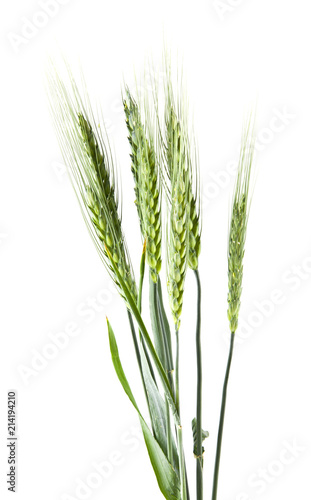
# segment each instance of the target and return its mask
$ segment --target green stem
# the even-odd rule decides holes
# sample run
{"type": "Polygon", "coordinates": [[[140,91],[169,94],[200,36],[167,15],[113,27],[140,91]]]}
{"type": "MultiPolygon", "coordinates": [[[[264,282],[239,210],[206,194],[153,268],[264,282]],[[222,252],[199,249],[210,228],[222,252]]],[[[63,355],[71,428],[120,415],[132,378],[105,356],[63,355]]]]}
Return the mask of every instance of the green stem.
{"type": "Polygon", "coordinates": [[[145,270],[146,250],[146,241],[145,241],[143,246],[143,250],[140,265],[140,278],[138,292],[138,299],[137,303],[139,312],[141,313],[142,305],[142,293],[143,285],[145,270]]]}
{"type": "MultiPolygon", "coordinates": [[[[143,284],[145,272],[146,249],[146,241],[145,241],[143,246],[143,250],[140,265],[140,278],[139,282],[138,295],[137,304],[139,312],[141,315],[142,305],[142,296],[143,284]]],[[[142,335],[140,329],[139,331],[139,335],[142,346],[151,375],[153,379],[156,386],[157,386],[156,378],[154,372],[152,364],[150,359],[149,354],[147,349],[142,335]]]]}
{"type": "Polygon", "coordinates": [[[150,281],[150,311],[152,314],[152,326],[154,337],[155,347],[160,360],[167,373],[168,373],[168,368],[167,355],[165,347],[164,334],[160,318],[160,314],[158,300],[158,283],[153,282],[150,271],[149,279],[150,281]]]}
{"type": "MultiPolygon", "coordinates": [[[[184,483],[184,485],[186,492],[182,498],[182,500],[190,500],[190,495],[188,481],[187,470],[185,456],[182,443],[183,442],[179,443],[180,435],[182,439],[182,430],[181,426],[176,425],[177,440],[178,444],[179,468],[182,488],[184,483]],[[182,451],[182,457],[180,454],[182,451]]],[[[179,331],[177,325],[175,325],[176,343],[176,350],[175,373],[175,399],[177,411],[180,419],[180,411],[179,388],[179,331]]]]}
{"type": "Polygon", "coordinates": [[[179,349],[180,351],[179,344],[179,331],[177,326],[177,324],[175,328],[176,340],[176,353],[175,372],[175,394],[176,406],[179,416],[180,414],[179,391],[179,349]]]}
{"type": "MultiPolygon", "coordinates": [[[[167,337],[168,333],[165,323],[166,319],[162,301],[161,290],[160,277],[158,276],[157,284],[152,282],[152,286],[154,287],[154,293],[152,294],[153,300],[152,308],[154,308],[155,318],[157,325],[157,330],[158,340],[161,344],[161,348],[163,355],[163,366],[165,367],[170,385],[174,395],[174,385],[172,373],[173,366],[172,368],[170,361],[169,343],[167,337]]],[[[167,445],[167,456],[170,463],[173,464],[173,444],[170,417],[170,409],[167,397],[165,397],[166,413],[166,423],[167,445]]]]}
{"type": "Polygon", "coordinates": [[[186,480],[185,465],[184,457],[183,442],[182,432],[182,428],[179,424],[179,426],[177,426],[177,438],[178,446],[179,468],[180,473],[181,489],[181,500],[186,500],[188,499],[187,488],[186,480]]]}
{"type": "Polygon", "coordinates": [[[196,419],[197,427],[196,431],[197,441],[196,458],[197,462],[196,467],[197,496],[197,500],[203,500],[203,460],[202,437],[202,365],[201,342],[201,284],[198,270],[194,271],[197,283],[197,315],[196,338],[197,371],[197,404],[196,419]]]}
{"type": "Polygon", "coordinates": [[[212,500],[217,500],[218,481],[221,451],[222,440],[224,423],[226,404],[227,390],[233,351],[234,344],[235,332],[231,332],[230,347],[227,365],[223,389],[220,417],[218,433],[216,453],[213,484],[212,500]]]}
{"type": "Polygon", "coordinates": [[[132,316],[131,311],[127,310],[130,327],[136,355],[137,360],[141,376],[145,394],[148,403],[148,397],[145,385],[143,374],[141,359],[140,354],[139,347],[136,334],[132,316]]]}
{"type": "MultiPolygon", "coordinates": [[[[133,318],[131,312],[127,310],[129,322],[137,360],[142,381],[145,396],[151,421],[152,423],[152,418],[148,395],[144,378],[141,360],[139,345],[137,339],[133,318]]],[[[140,277],[138,295],[137,303],[139,311],[141,313],[142,299],[142,292],[144,276],[145,266],[145,243],[143,249],[140,267],[140,277]]],[[[154,375],[149,355],[147,350],[140,330],[139,331],[139,335],[146,358],[148,364],[152,375],[154,375]]]]}
{"type": "MultiPolygon", "coordinates": [[[[163,302],[162,291],[161,281],[160,276],[158,276],[157,285],[157,296],[158,302],[159,316],[161,323],[164,339],[165,345],[164,345],[166,352],[168,366],[167,367],[171,373],[174,369],[173,357],[172,353],[171,334],[169,324],[165,310],[163,302]]],[[[172,382],[173,384],[173,379],[172,382]]]]}
{"type": "MultiPolygon", "coordinates": [[[[183,493],[182,500],[186,500],[190,499],[190,495],[189,491],[187,473],[183,447],[182,440],[182,427],[177,425],[176,427],[178,447],[179,462],[179,466],[181,483],[181,489],[183,493]]],[[[175,374],[175,398],[176,406],[178,414],[180,418],[180,405],[179,382],[179,359],[180,355],[179,340],[179,331],[177,325],[175,326],[176,342],[176,351],[175,374]]]]}

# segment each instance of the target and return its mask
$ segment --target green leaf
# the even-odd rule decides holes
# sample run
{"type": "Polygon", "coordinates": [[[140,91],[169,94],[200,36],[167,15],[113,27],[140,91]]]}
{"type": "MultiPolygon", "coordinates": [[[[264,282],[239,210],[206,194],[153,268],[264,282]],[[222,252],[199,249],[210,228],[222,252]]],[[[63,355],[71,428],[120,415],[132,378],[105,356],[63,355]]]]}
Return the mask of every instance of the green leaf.
{"type": "Polygon", "coordinates": [[[148,426],[142,416],[136,402],[126,377],[120,360],[119,353],[115,337],[109,321],[107,319],[110,348],[113,363],[116,373],[123,388],[137,412],[139,416],[140,421],[148,453],[158,482],[159,487],[166,500],[181,500],[179,479],[176,473],[164,454],[160,446],[152,434],[148,426]]]}
{"type": "MultiPolygon", "coordinates": [[[[141,357],[144,380],[147,394],[151,417],[153,433],[162,450],[168,459],[167,446],[167,433],[166,410],[165,403],[151,375],[144,351],[141,348],[141,357]]],[[[178,474],[178,455],[175,441],[172,439],[173,451],[173,458],[174,462],[172,465],[178,474]]],[[[168,432],[172,432],[170,428],[168,432]]]]}
{"type": "MultiPolygon", "coordinates": [[[[199,454],[197,448],[197,420],[195,417],[192,421],[192,427],[194,446],[193,451],[194,455],[198,456],[199,454]]],[[[209,437],[209,432],[202,429],[202,442],[207,438],[209,437]]],[[[204,448],[202,445],[202,453],[204,453],[204,448]]]]}

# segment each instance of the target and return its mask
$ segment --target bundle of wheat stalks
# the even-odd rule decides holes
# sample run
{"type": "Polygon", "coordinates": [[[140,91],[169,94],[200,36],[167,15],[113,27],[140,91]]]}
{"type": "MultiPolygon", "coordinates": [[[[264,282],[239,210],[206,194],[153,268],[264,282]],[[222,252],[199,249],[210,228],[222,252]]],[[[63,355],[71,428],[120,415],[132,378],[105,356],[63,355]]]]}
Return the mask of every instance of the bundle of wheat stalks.
{"type": "MultiPolygon", "coordinates": [[[[149,412],[147,420],[140,411],[122,367],[115,336],[111,324],[107,321],[112,362],[122,387],[138,414],[151,463],[161,492],[167,500],[189,500],[190,496],[183,442],[183,430],[180,411],[179,362],[179,333],[182,317],[185,280],[188,268],[195,273],[197,288],[196,352],[197,358],[197,400],[196,415],[192,422],[194,456],[196,461],[196,499],[203,500],[203,442],[209,434],[202,429],[202,392],[201,325],[201,289],[199,271],[201,232],[200,190],[196,148],[187,123],[187,110],[183,102],[181,89],[176,93],[173,89],[170,66],[165,64],[164,102],[161,110],[155,85],[151,101],[143,98],[143,104],[126,86],[122,95],[130,150],[130,162],[134,183],[135,201],[142,238],[142,252],[139,281],[136,282],[122,226],[118,195],[117,177],[107,135],[95,119],[88,97],[82,97],[69,70],[69,86],[66,86],[53,67],[49,73],[49,96],[59,142],[75,190],[79,200],[84,219],[100,256],[126,307],[139,370],[149,412]],[[149,307],[152,329],[152,337],[145,324],[142,308],[142,296],[146,263],[149,270],[149,307]],[[171,327],[162,297],[161,273],[163,255],[166,262],[166,278],[171,317],[177,341],[172,341],[171,327]],[[167,204],[167,217],[163,216],[163,202],[167,204]]],[[[249,192],[251,168],[253,160],[253,120],[249,118],[243,133],[239,163],[233,198],[228,244],[228,315],[231,337],[230,349],[223,391],[215,464],[212,500],[217,498],[218,478],[227,388],[235,335],[238,325],[243,273],[243,261],[250,200],[249,192]]]]}

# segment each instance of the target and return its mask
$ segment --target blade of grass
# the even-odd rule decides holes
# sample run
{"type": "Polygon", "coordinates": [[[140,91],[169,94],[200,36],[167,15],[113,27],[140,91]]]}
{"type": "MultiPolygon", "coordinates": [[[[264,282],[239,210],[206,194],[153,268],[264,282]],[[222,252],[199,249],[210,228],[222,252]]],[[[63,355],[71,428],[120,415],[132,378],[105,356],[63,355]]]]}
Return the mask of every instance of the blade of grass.
{"type": "Polygon", "coordinates": [[[179,482],[178,476],[164,454],[156,440],[155,440],[138,407],[124,372],[119,355],[119,353],[114,333],[107,318],[109,341],[112,359],[115,370],[119,380],[124,390],[137,412],[139,416],[140,421],[148,453],[157,479],[159,487],[166,500],[181,500],[179,482]]]}

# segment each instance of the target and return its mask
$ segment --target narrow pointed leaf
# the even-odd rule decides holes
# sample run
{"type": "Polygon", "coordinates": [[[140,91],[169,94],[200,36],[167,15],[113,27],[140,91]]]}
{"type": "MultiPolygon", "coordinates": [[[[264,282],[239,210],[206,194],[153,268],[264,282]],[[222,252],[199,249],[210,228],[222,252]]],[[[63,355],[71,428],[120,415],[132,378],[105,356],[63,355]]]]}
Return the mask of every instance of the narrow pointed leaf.
{"type": "Polygon", "coordinates": [[[164,454],[160,446],[152,434],[141,414],[134,397],[126,377],[120,360],[118,348],[114,334],[110,324],[107,319],[110,348],[113,363],[116,373],[123,388],[137,412],[139,416],[140,421],[148,453],[158,482],[159,487],[166,500],[181,500],[180,493],[179,479],[176,473],[164,454]]]}
{"type": "MultiPolygon", "coordinates": [[[[150,410],[153,430],[155,437],[166,457],[168,457],[167,450],[167,431],[171,432],[171,429],[167,429],[166,412],[165,403],[150,373],[149,367],[143,350],[141,348],[141,358],[145,384],[148,397],[148,402],[150,410]]],[[[178,458],[176,444],[173,438],[173,455],[174,463],[172,464],[176,472],[178,473],[178,458]]]]}

